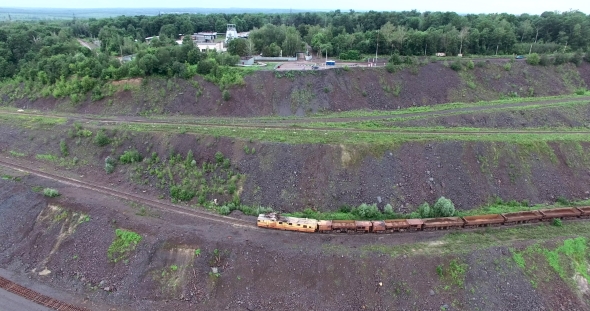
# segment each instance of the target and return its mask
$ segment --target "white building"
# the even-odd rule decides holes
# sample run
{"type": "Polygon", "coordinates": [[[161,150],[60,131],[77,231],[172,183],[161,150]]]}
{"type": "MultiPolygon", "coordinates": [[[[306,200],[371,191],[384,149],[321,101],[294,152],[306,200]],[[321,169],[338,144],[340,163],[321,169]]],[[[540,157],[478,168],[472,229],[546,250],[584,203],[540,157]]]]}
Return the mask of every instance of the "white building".
{"type": "Polygon", "coordinates": [[[227,28],[225,41],[226,45],[231,39],[240,38],[248,38],[249,36],[249,32],[242,32],[238,33],[235,24],[227,24],[227,28]]]}

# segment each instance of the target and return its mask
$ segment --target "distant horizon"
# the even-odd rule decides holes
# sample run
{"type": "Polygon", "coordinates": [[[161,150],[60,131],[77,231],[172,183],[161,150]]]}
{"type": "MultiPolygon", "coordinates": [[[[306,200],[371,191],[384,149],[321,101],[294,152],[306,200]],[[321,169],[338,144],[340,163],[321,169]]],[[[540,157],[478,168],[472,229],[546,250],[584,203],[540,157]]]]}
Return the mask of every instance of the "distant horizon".
{"type": "MultiPolygon", "coordinates": [[[[172,10],[209,11],[217,13],[222,13],[227,10],[233,13],[241,11],[245,12],[284,11],[296,13],[309,12],[328,12],[339,10],[344,14],[352,10],[356,12],[366,12],[370,11],[383,12],[398,12],[415,10],[421,13],[426,12],[455,12],[459,14],[500,14],[504,13],[518,15],[524,14],[539,15],[545,12],[566,12],[572,10],[577,10],[587,15],[590,10],[590,1],[582,4],[574,0],[561,0],[557,6],[555,2],[524,0],[520,1],[498,0],[493,4],[479,3],[475,5],[454,3],[453,4],[441,3],[430,0],[421,1],[420,7],[409,6],[417,4],[405,4],[385,5],[380,1],[376,1],[374,7],[359,6],[358,2],[353,3],[349,0],[340,0],[341,6],[348,6],[345,8],[329,7],[331,8],[318,7],[318,1],[302,0],[299,4],[299,8],[285,7],[284,6],[272,7],[271,5],[277,6],[276,2],[268,0],[251,0],[255,3],[260,3],[258,7],[253,6],[249,8],[232,6],[222,7],[209,7],[185,5],[180,5],[172,7],[162,6],[162,3],[154,0],[141,0],[142,6],[133,5],[139,1],[134,0],[128,1],[129,6],[121,6],[119,2],[112,0],[101,1],[102,6],[94,7],[85,6],[89,2],[71,4],[79,1],[51,0],[21,0],[21,6],[0,7],[0,12],[8,10],[50,10],[54,11],[65,10],[155,10],[168,11],[172,10]],[[306,8],[300,8],[305,4],[306,8]],[[503,8],[501,11],[496,8],[503,8]]],[[[187,0],[180,0],[175,3],[183,3],[187,0]]]]}

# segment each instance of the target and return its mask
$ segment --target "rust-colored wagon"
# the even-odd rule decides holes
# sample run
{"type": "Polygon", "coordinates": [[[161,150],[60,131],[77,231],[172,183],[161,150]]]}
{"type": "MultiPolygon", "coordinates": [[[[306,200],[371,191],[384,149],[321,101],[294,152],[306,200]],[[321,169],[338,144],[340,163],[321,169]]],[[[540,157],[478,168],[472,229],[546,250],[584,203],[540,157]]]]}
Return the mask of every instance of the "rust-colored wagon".
{"type": "Polygon", "coordinates": [[[575,208],[581,212],[580,218],[590,218],[590,206],[586,206],[582,207],[575,208]]]}
{"type": "Polygon", "coordinates": [[[510,213],[505,213],[501,214],[506,220],[504,224],[507,225],[517,224],[530,223],[539,222],[543,217],[540,212],[535,210],[536,211],[525,211],[510,213]]]}
{"type": "Polygon", "coordinates": [[[406,220],[409,226],[408,230],[413,231],[419,231],[423,230],[424,221],[421,219],[408,219],[406,220]]]}
{"type": "Polygon", "coordinates": [[[372,224],[371,232],[376,233],[383,233],[387,232],[386,227],[385,221],[379,220],[377,221],[373,221],[371,222],[372,224]]]}
{"type": "Polygon", "coordinates": [[[505,221],[504,217],[499,214],[492,214],[488,215],[466,216],[462,217],[465,223],[465,228],[487,227],[488,226],[498,226],[502,225],[505,221]]]}
{"type": "Polygon", "coordinates": [[[464,222],[461,218],[457,217],[444,217],[440,218],[432,218],[424,219],[423,230],[441,230],[458,229],[463,228],[464,222]]]}
{"type": "Polygon", "coordinates": [[[279,214],[275,213],[271,213],[267,214],[260,214],[257,220],[257,226],[261,227],[282,230],[306,232],[316,232],[318,225],[318,221],[314,219],[301,218],[293,217],[284,217],[279,214]]]}
{"type": "MultiPolygon", "coordinates": [[[[407,219],[388,219],[390,220],[385,220],[386,230],[389,232],[404,232],[411,229],[410,228],[411,226],[407,219]]],[[[421,230],[422,223],[420,222],[415,223],[415,230],[421,230]]]]}
{"type": "Polygon", "coordinates": [[[356,221],[352,220],[332,220],[332,230],[335,232],[347,233],[350,232],[356,232],[356,221]]]}
{"type": "Polygon", "coordinates": [[[332,232],[332,220],[319,220],[318,223],[318,232],[323,233],[327,233],[332,232]]]}
{"type": "Polygon", "coordinates": [[[561,219],[566,220],[571,219],[575,219],[581,216],[582,212],[579,210],[575,208],[557,208],[553,209],[543,209],[538,211],[543,215],[542,221],[550,221],[554,219],[561,219]]]}
{"type": "Polygon", "coordinates": [[[356,232],[367,233],[368,233],[371,231],[372,225],[372,221],[355,221],[356,232]]]}

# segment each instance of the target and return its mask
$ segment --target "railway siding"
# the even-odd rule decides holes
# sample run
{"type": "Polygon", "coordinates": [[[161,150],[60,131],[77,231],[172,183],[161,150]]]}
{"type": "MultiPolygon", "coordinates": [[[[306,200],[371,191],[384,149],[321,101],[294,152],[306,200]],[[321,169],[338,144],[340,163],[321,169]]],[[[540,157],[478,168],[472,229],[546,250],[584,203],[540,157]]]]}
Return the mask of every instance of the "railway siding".
{"type": "Polygon", "coordinates": [[[61,311],[89,311],[89,309],[72,305],[52,298],[22,286],[0,276],[0,288],[43,306],[56,310],[61,311]]]}

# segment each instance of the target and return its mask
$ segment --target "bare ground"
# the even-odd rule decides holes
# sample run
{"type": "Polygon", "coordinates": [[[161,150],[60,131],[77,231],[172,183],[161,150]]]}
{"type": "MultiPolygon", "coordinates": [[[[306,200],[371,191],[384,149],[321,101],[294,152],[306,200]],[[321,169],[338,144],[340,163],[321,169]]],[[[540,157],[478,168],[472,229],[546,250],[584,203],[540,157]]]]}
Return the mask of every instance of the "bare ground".
{"type": "Polygon", "coordinates": [[[299,310],[303,309],[378,310],[439,310],[445,306],[450,310],[545,310],[557,305],[567,306],[567,310],[586,310],[583,303],[569,287],[560,281],[553,282],[550,288],[555,294],[545,295],[533,288],[511,260],[509,251],[504,248],[494,248],[465,255],[406,255],[393,257],[376,252],[362,251],[360,246],[402,244],[437,240],[441,233],[423,233],[380,236],[366,235],[353,236],[301,234],[266,230],[247,230],[215,225],[154,210],[152,216],[137,216],[137,208],[105,196],[25,175],[20,182],[0,180],[0,216],[14,220],[0,223],[0,232],[9,239],[0,240],[0,266],[64,292],[53,297],[81,303],[92,309],[103,310],[109,306],[118,310],[160,310],[173,308],[177,310],[299,310]],[[106,251],[114,237],[114,228],[126,228],[140,233],[144,238],[126,262],[111,263],[107,260],[106,251]],[[451,259],[467,264],[464,289],[437,275],[436,266],[448,264],[451,259]],[[70,235],[60,235],[64,228],[72,225],[71,218],[56,219],[55,206],[67,211],[88,214],[90,221],[79,224],[70,235]],[[61,198],[48,200],[30,191],[32,185],[57,187],[62,194],[61,198]],[[211,275],[211,266],[219,267],[220,276],[211,275]],[[50,274],[38,275],[40,270],[50,270],[50,274]],[[194,255],[195,248],[200,250],[199,256],[194,255]]]}
{"type": "Polygon", "coordinates": [[[231,99],[223,101],[219,87],[198,77],[191,81],[176,79],[165,80],[156,78],[147,80],[139,86],[134,82],[129,84],[128,91],[123,88],[111,97],[92,102],[89,97],[81,103],[71,104],[68,99],[43,98],[31,101],[25,98],[12,101],[5,95],[5,104],[23,108],[107,115],[152,115],[157,114],[203,116],[249,117],[277,115],[281,116],[304,115],[321,112],[334,112],[365,109],[376,110],[392,110],[409,107],[433,105],[451,102],[469,102],[517,96],[521,97],[569,94],[580,88],[587,88],[590,77],[590,64],[584,63],[579,68],[570,64],[549,67],[529,66],[522,62],[514,62],[509,72],[502,67],[507,61],[495,62],[489,61],[474,69],[455,72],[442,63],[430,63],[421,67],[410,68],[391,74],[381,68],[358,68],[315,71],[293,71],[291,76],[286,76],[284,72],[260,71],[245,77],[245,85],[230,87],[231,99]]]}

